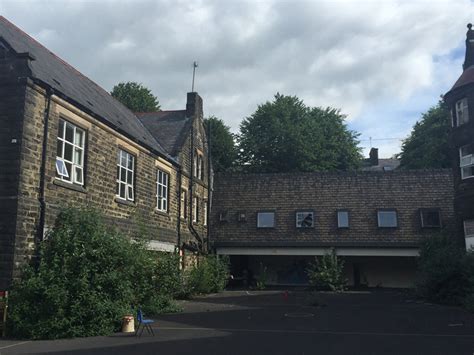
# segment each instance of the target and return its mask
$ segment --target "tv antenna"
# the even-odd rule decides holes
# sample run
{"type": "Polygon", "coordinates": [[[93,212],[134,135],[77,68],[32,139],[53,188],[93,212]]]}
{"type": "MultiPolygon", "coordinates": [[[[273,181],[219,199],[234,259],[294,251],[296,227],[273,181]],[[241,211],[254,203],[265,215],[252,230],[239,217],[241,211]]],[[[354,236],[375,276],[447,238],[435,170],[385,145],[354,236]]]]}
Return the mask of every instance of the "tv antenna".
{"type": "Polygon", "coordinates": [[[195,60],[193,63],[193,71],[192,84],[192,88],[191,92],[195,92],[194,91],[195,75],[196,69],[198,66],[198,64],[195,60]]]}

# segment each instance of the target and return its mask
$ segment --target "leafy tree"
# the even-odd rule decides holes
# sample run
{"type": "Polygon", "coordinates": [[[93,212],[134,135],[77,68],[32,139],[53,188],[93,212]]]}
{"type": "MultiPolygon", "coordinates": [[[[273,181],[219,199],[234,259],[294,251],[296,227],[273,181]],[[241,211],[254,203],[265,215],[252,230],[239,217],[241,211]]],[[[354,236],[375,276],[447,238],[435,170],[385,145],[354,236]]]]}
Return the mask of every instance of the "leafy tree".
{"type": "Polygon", "coordinates": [[[114,86],[111,92],[111,95],[127,107],[134,112],[149,112],[158,111],[160,107],[157,97],[153,95],[151,91],[139,83],[133,82],[129,82],[123,83],[123,82],[114,86]]]}
{"type": "Polygon", "coordinates": [[[234,143],[234,137],[229,128],[221,119],[213,116],[204,119],[204,123],[206,130],[210,127],[210,142],[213,167],[216,172],[220,172],[229,171],[235,164],[237,157],[237,150],[234,143]]]}
{"type": "Polygon", "coordinates": [[[239,137],[240,163],[246,170],[262,172],[283,172],[345,170],[355,169],[359,167],[361,156],[357,138],[359,134],[349,130],[344,122],[345,116],[341,114],[339,110],[333,108],[307,107],[301,100],[294,96],[287,96],[276,94],[273,102],[267,102],[259,107],[253,114],[241,123],[239,137]]]}
{"type": "Polygon", "coordinates": [[[399,155],[401,168],[410,169],[437,168],[446,168],[452,166],[449,155],[448,136],[450,130],[449,115],[449,109],[444,101],[439,101],[438,104],[430,108],[427,112],[423,114],[421,120],[416,122],[409,137],[404,140],[402,146],[402,150],[399,155]]]}

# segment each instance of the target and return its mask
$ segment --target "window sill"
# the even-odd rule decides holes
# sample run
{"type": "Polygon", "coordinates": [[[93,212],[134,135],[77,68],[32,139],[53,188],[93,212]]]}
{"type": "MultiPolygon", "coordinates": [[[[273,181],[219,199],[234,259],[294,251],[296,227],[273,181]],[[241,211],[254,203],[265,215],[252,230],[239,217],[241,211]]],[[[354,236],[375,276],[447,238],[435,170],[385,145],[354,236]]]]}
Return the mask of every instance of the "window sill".
{"type": "Polygon", "coordinates": [[[165,217],[170,218],[170,216],[168,212],[166,212],[158,210],[155,207],[154,211],[156,215],[157,213],[157,215],[165,217]]]}
{"type": "Polygon", "coordinates": [[[133,207],[135,206],[135,202],[133,201],[126,200],[116,197],[115,196],[114,200],[116,203],[124,205],[133,207]]]}
{"type": "Polygon", "coordinates": [[[56,180],[53,180],[53,184],[59,186],[78,192],[83,193],[87,193],[87,191],[83,186],[71,183],[68,183],[58,179],[54,179],[56,180]]]}

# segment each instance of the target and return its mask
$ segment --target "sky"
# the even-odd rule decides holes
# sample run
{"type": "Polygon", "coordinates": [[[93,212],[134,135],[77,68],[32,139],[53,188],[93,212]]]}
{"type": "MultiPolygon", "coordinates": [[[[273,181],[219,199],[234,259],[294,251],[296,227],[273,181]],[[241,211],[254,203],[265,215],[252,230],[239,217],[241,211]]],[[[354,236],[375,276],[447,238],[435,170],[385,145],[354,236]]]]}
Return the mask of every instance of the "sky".
{"type": "Polygon", "coordinates": [[[354,1],[343,0],[321,1],[237,1],[189,0],[149,1],[142,0],[116,1],[103,0],[69,1],[0,0],[0,13],[109,92],[119,82],[136,81],[151,89],[158,98],[163,110],[185,109],[186,92],[191,91],[193,61],[198,61],[194,88],[204,99],[204,116],[214,115],[222,119],[237,134],[241,120],[253,114],[259,105],[272,100],[276,93],[298,96],[307,106],[336,107],[345,115],[349,129],[359,132],[364,155],[371,146],[379,148],[379,157],[389,157],[399,152],[401,140],[408,136],[415,122],[449,90],[461,73],[464,56],[466,24],[474,20],[474,3],[468,0],[354,1]]]}

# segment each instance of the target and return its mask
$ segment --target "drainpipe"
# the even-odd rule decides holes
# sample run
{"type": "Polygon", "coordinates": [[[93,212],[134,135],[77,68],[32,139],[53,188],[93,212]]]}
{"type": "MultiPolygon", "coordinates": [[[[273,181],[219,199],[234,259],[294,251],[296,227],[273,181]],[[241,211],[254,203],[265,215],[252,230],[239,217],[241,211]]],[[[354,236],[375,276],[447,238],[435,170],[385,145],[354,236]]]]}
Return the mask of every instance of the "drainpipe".
{"type": "Polygon", "coordinates": [[[39,195],[40,211],[39,221],[38,236],[38,240],[42,241],[44,237],[45,219],[46,214],[45,191],[46,167],[47,155],[48,131],[50,111],[51,101],[51,97],[54,91],[49,87],[46,92],[46,105],[44,113],[44,125],[43,134],[42,151],[40,171],[39,195]]]}
{"type": "Polygon", "coordinates": [[[211,147],[211,123],[209,122],[207,129],[207,155],[208,161],[207,174],[208,178],[207,201],[207,210],[206,208],[207,216],[206,215],[207,223],[207,236],[208,252],[210,245],[211,227],[210,218],[211,213],[210,212],[212,203],[212,194],[211,190],[213,185],[212,180],[213,182],[213,177],[211,176],[212,172],[212,168],[211,147]]]}
{"type": "Polygon", "coordinates": [[[177,239],[178,251],[182,250],[181,249],[181,206],[182,186],[181,188],[182,180],[182,168],[180,165],[178,172],[178,208],[177,229],[177,239]]]}

